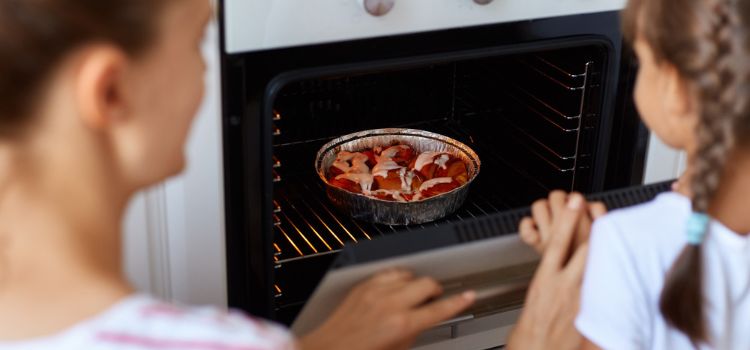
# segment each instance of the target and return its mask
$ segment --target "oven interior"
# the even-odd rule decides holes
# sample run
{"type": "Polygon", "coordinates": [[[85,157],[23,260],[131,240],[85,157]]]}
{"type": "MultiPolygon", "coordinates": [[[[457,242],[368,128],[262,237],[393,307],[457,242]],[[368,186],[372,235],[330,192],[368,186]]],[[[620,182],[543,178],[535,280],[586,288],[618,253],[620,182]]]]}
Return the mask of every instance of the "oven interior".
{"type": "Polygon", "coordinates": [[[347,243],[368,240],[384,235],[413,231],[486,215],[525,205],[554,189],[593,191],[593,173],[606,153],[596,147],[600,134],[606,67],[609,51],[606,45],[593,43],[579,46],[512,53],[486,52],[394,63],[377,64],[292,74],[277,80],[275,93],[269,94],[266,101],[273,126],[273,225],[275,319],[288,324],[292,321],[312,292],[339,250],[347,243]],[[325,190],[313,167],[314,154],[330,139],[352,132],[383,127],[406,127],[433,131],[456,139],[474,148],[482,162],[481,173],[472,186],[467,201],[456,213],[434,223],[400,227],[373,224],[354,220],[337,211],[328,201],[325,190]]]}

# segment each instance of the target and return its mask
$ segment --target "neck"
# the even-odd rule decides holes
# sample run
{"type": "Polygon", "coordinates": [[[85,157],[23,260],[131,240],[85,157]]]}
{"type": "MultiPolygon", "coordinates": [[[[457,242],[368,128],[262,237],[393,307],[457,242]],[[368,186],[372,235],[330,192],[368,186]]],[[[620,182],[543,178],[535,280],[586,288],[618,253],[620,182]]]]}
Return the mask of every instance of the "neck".
{"type": "Polygon", "coordinates": [[[0,317],[0,338],[18,336],[33,336],[58,330],[99,312],[103,308],[130,292],[122,271],[120,222],[129,196],[129,191],[118,190],[117,181],[104,155],[92,155],[90,150],[103,145],[82,141],[65,144],[65,140],[49,140],[27,147],[4,147],[12,150],[3,152],[0,144],[0,168],[13,169],[0,174],[0,307],[11,320],[0,317]],[[45,316],[44,310],[53,310],[42,322],[37,319],[28,319],[38,327],[20,329],[11,323],[21,315],[32,318],[36,315],[45,316]]]}
{"type": "Polygon", "coordinates": [[[750,153],[741,151],[737,151],[730,156],[726,163],[725,172],[722,176],[720,185],[710,207],[709,212],[712,216],[722,223],[734,232],[745,235],[750,234],[750,217],[747,212],[747,201],[750,196],[750,176],[746,176],[750,173],[750,153]]]}

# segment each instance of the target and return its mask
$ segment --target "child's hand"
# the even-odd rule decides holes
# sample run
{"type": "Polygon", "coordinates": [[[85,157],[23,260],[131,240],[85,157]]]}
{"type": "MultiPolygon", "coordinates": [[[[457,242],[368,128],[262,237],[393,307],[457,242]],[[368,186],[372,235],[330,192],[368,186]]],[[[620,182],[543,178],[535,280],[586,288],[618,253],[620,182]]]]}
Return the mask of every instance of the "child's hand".
{"type": "MultiPolygon", "coordinates": [[[[526,217],[522,219],[519,225],[519,233],[522,240],[526,243],[534,248],[539,254],[543,253],[555,231],[555,226],[556,218],[565,210],[567,201],[575,194],[569,194],[560,190],[551,192],[548,199],[542,199],[533,203],[532,208],[532,217],[526,217]]],[[[607,210],[603,203],[599,202],[588,203],[584,201],[583,205],[586,207],[586,212],[580,217],[577,225],[574,243],[574,247],[577,247],[583,243],[588,241],[592,222],[597,218],[605,214],[607,210]]]]}
{"type": "Polygon", "coordinates": [[[578,312],[581,282],[587,255],[588,245],[585,240],[579,247],[573,245],[581,223],[591,209],[580,194],[571,194],[568,200],[560,200],[559,193],[554,195],[555,204],[551,200],[548,206],[554,214],[546,217],[545,226],[548,241],[544,242],[542,259],[529,288],[522,314],[509,339],[508,349],[540,350],[545,349],[578,349],[583,341],[582,337],[576,330],[573,323],[578,312]]]}
{"type": "Polygon", "coordinates": [[[319,328],[300,341],[300,348],[304,350],[317,349],[335,350],[342,349],[382,350],[389,349],[408,349],[420,333],[440,323],[453,317],[471,305],[476,297],[473,291],[456,296],[436,301],[430,301],[440,296],[443,291],[439,283],[432,279],[425,277],[417,278],[409,272],[402,270],[390,270],[381,273],[355,287],[328,320],[319,328]]]}
{"type": "Polygon", "coordinates": [[[671,188],[673,192],[677,192],[685,196],[690,198],[692,195],[689,180],[690,182],[690,174],[686,171],[679,177],[673,182],[671,188]]]}

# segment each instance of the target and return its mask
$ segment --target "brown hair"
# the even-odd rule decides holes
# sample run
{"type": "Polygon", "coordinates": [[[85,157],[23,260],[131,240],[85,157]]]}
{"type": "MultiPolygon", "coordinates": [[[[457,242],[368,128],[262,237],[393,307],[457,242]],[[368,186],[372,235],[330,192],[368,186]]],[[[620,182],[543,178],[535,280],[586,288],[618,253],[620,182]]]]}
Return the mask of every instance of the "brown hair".
{"type": "Polygon", "coordinates": [[[129,54],[135,55],[147,47],[156,30],[155,18],[165,1],[151,0],[0,0],[0,136],[12,135],[25,122],[32,110],[34,100],[45,80],[59,62],[73,49],[92,41],[107,41],[119,46],[129,54]]]}
{"type": "MultiPolygon", "coordinates": [[[[750,19],[750,2],[737,0],[630,0],[623,14],[623,24],[626,38],[632,42],[638,36],[650,46],[658,63],[666,62],[675,68],[686,85],[697,99],[699,114],[696,133],[697,147],[692,164],[691,184],[693,210],[700,213],[707,213],[722,176],[726,161],[739,136],[746,132],[750,123],[748,87],[749,58],[746,51],[748,43],[748,31],[746,19],[750,19]]],[[[668,273],[660,299],[660,310],[668,323],[688,336],[695,346],[702,342],[709,342],[704,321],[703,302],[702,250],[700,245],[687,245],[682,251],[668,273]]]]}

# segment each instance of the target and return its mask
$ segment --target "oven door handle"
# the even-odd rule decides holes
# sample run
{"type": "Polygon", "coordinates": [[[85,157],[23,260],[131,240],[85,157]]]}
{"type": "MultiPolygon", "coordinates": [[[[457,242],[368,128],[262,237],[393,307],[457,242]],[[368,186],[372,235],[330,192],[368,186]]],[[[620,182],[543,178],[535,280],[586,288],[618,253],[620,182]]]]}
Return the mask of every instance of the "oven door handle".
{"type": "Polygon", "coordinates": [[[480,303],[512,294],[527,290],[530,284],[530,280],[523,279],[525,280],[504,283],[500,283],[483,287],[476,290],[476,299],[475,303],[480,303]]]}
{"type": "Polygon", "coordinates": [[[531,276],[527,276],[508,280],[486,281],[480,284],[468,284],[460,286],[446,286],[446,293],[440,299],[444,299],[461,293],[467,290],[474,290],[476,293],[476,299],[474,304],[467,310],[456,317],[443,322],[436,326],[435,328],[451,326],[477,318],[505,311],[522,307],[522,303],[519,299],[524,297],[529,287],[531,280],[531,276]]]}

